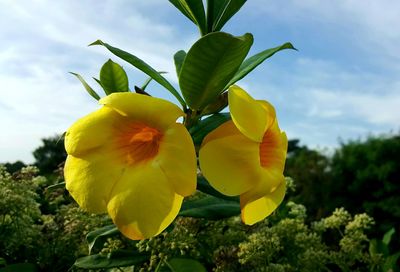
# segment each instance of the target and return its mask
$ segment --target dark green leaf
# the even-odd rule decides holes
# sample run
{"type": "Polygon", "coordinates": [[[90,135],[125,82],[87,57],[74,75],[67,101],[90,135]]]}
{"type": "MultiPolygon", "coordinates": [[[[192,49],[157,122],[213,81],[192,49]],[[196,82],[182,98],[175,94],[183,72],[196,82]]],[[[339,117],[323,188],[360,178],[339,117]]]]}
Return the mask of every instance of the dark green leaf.
{"type": "Polygon", "coordinates": [[[218,96],[216,100],[208,105],[202,110],[201,115],[203,116],[218,113],[228,106],[228,92],[226,91],[224,92],[218,96]]]}
{"type": "Polygon", "coordinates": [[[286,49],[292,49],[296,50],[291,43],[286,43],[282,45],[277,47],[265,50],[257,54],[250,57],[244,61],[241,65],[239,69],[234,76],[229,82],[226,87],[227,88],[244,77],[253,70],[260,64],[268,58],[280,51],[286,49]]]}
{"type": "Polygon", "coordinates": [[[181,104],[182,106],[186,105],[184,101],[175,88],[158,72],[142,60],[135,56],[129,53],[105,43],[100,40],[98,40],[89,45],[101,45],[107,48],[110,52],[131,64],[135,67],[154,79],[157,82],[164,87],[174,95],[181,104]]]}
{"type": "Polygon", "coordinates": [[[91,254],[94,248],[101,246],[103,246],[104,243],[108,237],[116,235],[120,233],[116,226],[114,225],[108,225],[91,232],[87,234],[86,239],[88,243],[89,250],[89,254],[91,254]]]}
{"type": "Polygon", "coordinates": [[[80,82],[81,82],[85,89],[91,96],[97,100],[101,99],[100,98],[100,97],[87,83],[80,75],[76,73],[71,72],[69,73],[77,77],[80,82]]]}
{"type": "Polygon", "coordinates": [[[169,269],[164,271],[179,272],[205,272],[207,271],[203,265],[199,262],[195,260],[191,259],[181,258],[174,258],[165,263],[169,269]]]}
{"type": "Polygon", "coordinates": [[[93,78],[100,86],[100,88],[101,86],[104,91],[104,88],[99,79],[98,79],[94,77],[93,78]]]}
{"type": "Polygon", "coordinates": [[[105,93],[108,95],[115,92],[125,92],[129,91],[129,87],[128,78],[126,73],[122,67],[118,64],[109,59],[102,67],[100,73],[100,81],[101,85],[104,89],[105,93]]]}
{"type": "Polygon", "coordinates": [[[39,271],[36,265],[31,263],[18,263],[16,264],[12,264],[0,269],[0,272],[35,272],[39,271]]]}
{"type": "Polygon", "coordinates": [[[186,56],[186,52],[183,50],[179,50],[181,51],[176,52],[174,56],[174,61],[176,69],[177,76],[179,79],[179,77],[183,62],[186,56]]]}
{"type": "Polygon", "coordinates": [[[141,253],[130,250],[119,250],[112,253],[113,254],[103,255],[97,254],[83,257],[78,259],[74,264],[74,266],[85,269],[99,269],[108,268],[123,267],[141,264],[146,261],[150,258],[150,254],[141,253]]]}
{"type": "Polygon", "coordinates": [[[188,200],[183,203],[181,210],[179,214],[181,216],[188,217],[203,218],[211,220],[217,220],[231,217],[240,214],[240,204],[236,201],[231,201],[218,198],[211,196],[207,196],[200,199],[188,200]]]}
{"type": "Polygon", "coordinates": [[[201,145],[202,142],[205,136],[212,131],[218,127],[222,124],[231,119],[230,114],[228,113],[217,113],[219,114],[214,114],[200,121],[193,127],[189,130],[195,145],[201,145]]]}
{"type": "Polygon", "coordinates": [[[369,250],[371,254],[383,254],[381,255],[386,256],[389,254],[389,250],[388,246],[384,244],[381,240],[373,239],[370,241],[369,250]]]}
{"type": "Polygon", "coordinates": [[[389,246],[390,243],[394,234],[395,234],[395,230],[396,229],[392,228],[384,234],[382,241],[386,246],[389,246]]]}
{"type": "Polygon", "coordinates": [[[207,33],[206,20],[204,8],[202,0],[169,0],[177,9],[199,27],[201,34],[203,35],[207,33]]]}
{"type": "Polygon", "coordinates": [[[229,34],[221,32],[215,32],[206,35],[197,41],[191,48],[187,54],[182,66],[179,78],[179,82],[183,96],[190,107],[196,110],[202,109],[217,98],[219,94],[223,92],[226,86],[238,69],[248,52],[253,42],[253,38],[251,34],[246,34],[240,37],[235,37],[229,34]]]}
{"type": "Polygon", "coordinates": [[[224,199],[230,201],[239,202],[239,197],[237,196],[227,196],[223,194],[222,194],[213,188],[206,179],[202,176],[198,176],[197,181],[197,190],[198,190],[204,193],[214,196],[218,198],[224,199]]]}
{"type": "Polygon", "coordinates": [[[394,269],[398,269],[398,267],[397,262],[400,257],[400,252],[398,252],[396,253],[391,255],[386,258],[383,266],[382,271],[388,272],[389,271],[399,271],[394,269]]]}
{"type": "Polygon", "coordinates": [[[212,32],[221,30],[222,28],[231,17],[239,11],[246,1],[247,0],[208,0],[207,16],[207,20],[208,32],[212,32]]]}

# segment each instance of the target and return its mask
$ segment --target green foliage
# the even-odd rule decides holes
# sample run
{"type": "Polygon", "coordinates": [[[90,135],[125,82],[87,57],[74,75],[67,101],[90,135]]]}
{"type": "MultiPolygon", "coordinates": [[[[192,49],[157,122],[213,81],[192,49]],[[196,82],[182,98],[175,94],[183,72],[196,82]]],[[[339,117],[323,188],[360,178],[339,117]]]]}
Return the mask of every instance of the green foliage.
{"type": "Polygon", "coordinates": [[[218,220],[231,217],[240,214],[240,205],[238,201],[228,200],[223,199],[212,196],[205,196],[200,198],[186,200],[182,206],[181,210],[179,214],[181,216],[187,217],[202,218],[212,220],[218,220]]]}
{"type": "Polygon", "coordinates": [[[40,227],[37,223],[39,222],[41,215],[38,203],[36,201],[38,197],[36,191],[42,178],[36,178],[37,169],[32,167],[24,168],[19,172],[11,176],[2,165],[0,167],[0,250],[1,257],[7,260],[7,263],[14,262],[18,260],[22,262],[27,261],[32,261],[30,256],[34,255],[36,248],[41,244],[37,243],[40,239],[40,227]]]}
{"type": "Polygon", "coordinates": [[[118,64],[109,59],[102,67],[100,71],[100,83],[104,90],[107,95],[116,92],[125,92],[129,91],[129,84],[127,75],[124,69],[118,64]]]}
{"type": "Polygon", "coordinates": [[[35,166],[39,168],[40,174],[45,175],[50,175],[54,173],[64,162],[67,156],[64,145],[64,137],[57,135],[56,136],[42,139],[42,145],[37,148],[33,151],[33,155],[35,159],[35,166]]]}
{"type": "Polygon", "coordinates": [[[296,50],[291,43],[286,43],[282,45],[274,48],[268,49],[265,50],[261,52],[246,59],[240,66],[238,70],[233,77],[226,86],[228,87],[232,85],[244,77],[267,59],[274,55],[276,53],[282,50],[287,49],[292,49],[296,50]]]}
{"type": "Polygon", "coordinates": [[[369,240],[367,233],[374,223],[373,219],[364,213],[353,216],[344,209],[336,209],[333,214],[318,221],[307,223],[307,214],[304,206],[287,201],[274,215],[267,220],[253,226],[244,226],[237,217],[216,221],[191,218],[177,218],[173,228],[156,237],[135,243],[128,241],[120,236],[111,238],[104,244],[103,255],[118,250],[139,250],[139,252],[150,254],[149,260],[139,267],[135,266],[133,271],[169,271],[164,269],[175,260],[181,258],[196,260],[200,263],[209,271],[305,271],[380,271],[384,264],[384,258],[379,254],[369,254],[369,240]]]}
{"type": "Polygon", "coordinates": [[[34,167],[27,167],[11,175],[6,171],[4,166],[0,166],[0,258],[8,264],[5,271],[14,271],[22,267],[36,267],[31,265],[16,264],[28,262],[38,266],[40,271],[67,271],[78,256],[87,254],[88,250],[84,243],[84,235],[94,228],[110,223],[109,219],[104,216],[89,215],[70,202],[64,193],[64,189],[58,189],[52,192],[44,192],[39,189],[50,182],[45,178],[36,176],[39,170],[34,167]],[[44,203],[54,209],[47,209],[41,210],[44,203]]]}
{"type": "Polygon", "coordinates": [[[142,60],[132,54],[129,53],[118,48],[112,46],[100,40],[97,40],[89,45],[101,45],[108,49],[112,53],[120,58],[124,60],[143,72],[148,75],[161,85],[166,88],[169,92],[175,96],[177,100],[181,103],[182,107],[186,105],[184,101],[176,89],[172,86],[170,82],[166,79],[158,72],[153,68],[142,60]]]}
{"type": "Polygon", "coordinates": [[[27,166],[26,164],[21,161],[17,160],[19,161],[17,161],[13,163],[4,163],[3,165],[6,169],[7,172],[11,174],[15,173],[15,172],[19,171],[23,168],[27,166]]]}
{"type": "Polygon", "coordinates": [[[76,73],[71,72],[69,73],[77,77],[77,79],[81,82],[85,89],[94,99],[99,100],[100,98],[100,97],[93,89],[84,79],[82,76],[76,73]]]}
{"type": "Polygon", "coordinates": [[[400,159],[400,135],[386,137],[372,137],[364,142],[358,141],[352,141],[342,145],[340,149],[335,153],[332,159],[332,179],[335,181],[329,189],[329,197],[335,201],[330,202],[329,207],[340,204],[347,208],[353,212],[365,211],[376,219],[380,224],[378,227],[382,233],[390,229],[394,222],[400,222],[400,169],[399,165],[400,159]]]}
{"type": "MultiPolygon", "coordinates": [[[[400,157],[400,135],[391,135],[383,137],[371,137],[364,141],[352,141],[342,144],[340,148],[336,150],[333,156],[329,157],[317,151],[311,150],[294,143],[287,159],[285,173],[293,177],[298,185],[298,191],[293,199],[307,206],[313,218],[319,218],[331,212],[337,207],[344,207],[352,213],[366,212],[379,222],[375,229],[375,235],[382,235],[393,226],[398,228],[400,220],[400,169],[399,165],[400,157]]],[[[396,247],[400,249],[400,245],[398,242],[396,247]]]]}
{"type": "Polygon", "coordinates": [[[253,38],[251,34],[246,34],[240,37],[233,36],[227,33],[219,32],[215,32],[202,37],[191,47],[186,56],[179,74],[179,84],[183,95],[190,108],[197,110],[202,109],[211,102],[217,98],[217,96],[225,90],[227,84],[236,72],[246,56],[253,42],[253,38]]]}
{"type": "MultiPolygon", "coordinates": [[[[328,203],[332,200],[329,194],[330,187],[332,182],[330,171],[330,162],[329,158],[314,150],[310,150],[305,147],[300,147],[293,144],[293,146],[288,146],[293,150],[288,155],[285,167],[285,175],[292,177],[296,180],[296,192],[293,200],[301,203],[308,207],[310,215],[316,218],[320,218],[333,210],[337,206],[330,205],[330,209],[326,210],[328,203]]],[[[338,203],[335,205],[341,206],[344,204],[338,203]]]]}

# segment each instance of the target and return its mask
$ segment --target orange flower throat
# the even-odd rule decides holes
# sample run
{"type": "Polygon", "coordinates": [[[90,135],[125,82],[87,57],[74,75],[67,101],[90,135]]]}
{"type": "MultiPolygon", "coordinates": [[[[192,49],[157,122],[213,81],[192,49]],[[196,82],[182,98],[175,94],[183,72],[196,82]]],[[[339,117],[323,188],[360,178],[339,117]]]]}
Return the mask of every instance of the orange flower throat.
{"type": "Polygon", "coordinates": [[[124,158],[128,164],[133,165],[138,163],[145,162],[155,157],[158,153],[160,142],[163,136],[161,132],[156,129],[140,123],[132,123],[128,125],[122,130],[118,132],[118,145],[124,156],[124,158]]]}

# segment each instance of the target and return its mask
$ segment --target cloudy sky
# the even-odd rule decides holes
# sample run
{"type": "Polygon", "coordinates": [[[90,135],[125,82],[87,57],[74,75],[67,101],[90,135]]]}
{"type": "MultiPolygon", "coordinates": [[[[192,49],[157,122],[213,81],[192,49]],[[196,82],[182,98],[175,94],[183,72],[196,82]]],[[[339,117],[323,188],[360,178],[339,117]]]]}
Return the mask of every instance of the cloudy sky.
{"type": "MultiPolygon", "coordinates": [[[[339,139],[345,140],[363,138],[370,134],[398,132],[400,128],[400,33],[400,0],[333,0],[329,1],[305,0],[276,1],[272,0],[249,0],[238,14],[223,30],[239,36],[247,32],[253,33],[255,41],[250,54],[291,41],[299,51],[282,51],[258,67],[256,71],[238,83],[258,99],[267,99],[275,105],[281,128],[287,132],[289,138],[299,138],[303,144],[317,148],[333,148],[339,145],[339,139]]],[[[98,108],[97,103],[85,92],[80,84],[68,71],[78,72],[87,79],[92,86],[96,86],[91,77],[98,77],[100,67],[110,57],[121,64],[128,72],[131,87],[142,84],[146,77],[128,64],[112,56],[101,47],[86,47],[90,43],[99,39],[137,55],[158,70],[168,71],[167,78],[177,85],[172,55],[180,49],[188,50],[198,36],[197,29],[166,0],[83,0],[0,0],[0,162],[22,160],[28,163],[34,161],[31,152],[41,144],[41,139],[63,132],[78,118],[98,108]]],[[[168,92],[153,83],[149,89],[153,95],[175,101],[168,92]]]]}

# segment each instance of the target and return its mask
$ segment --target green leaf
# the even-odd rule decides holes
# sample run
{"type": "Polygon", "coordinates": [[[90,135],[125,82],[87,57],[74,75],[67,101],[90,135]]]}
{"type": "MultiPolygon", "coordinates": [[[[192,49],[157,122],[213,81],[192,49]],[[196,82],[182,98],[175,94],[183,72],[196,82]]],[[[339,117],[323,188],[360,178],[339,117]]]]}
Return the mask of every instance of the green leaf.
{"type": "Polygon", "coordinates": [[[100,97],[87,83],[79,74],[71,72],[68,72],[71,74],[77,77],[80,82],[81,82],[85,89],[91,96],[97,100],[101,99],[100,98],[100,97]]]}
{"type": "Polygon", "coordinates": [[[120,267],[124,267],[128,266],[137,265],[147,261],[150,257],[150,254],[144,253],[140,253],[136,251],[130,250],[118,250],[106,255],[97,254],[83,257],[76,260],[74,266],[85,269],[99,269],[120,267]]]}
{"type": "Polygon", "coordinates": [[[135,67],[154,79],[157,82],[164,87],[176,97],[176,98],[181,104],[184,108],[186,106],[185,102],[180,95],[176,89],[158,72],[142,60],[135,56],[129,53],[105,43],[100,40],[98,40],[89,45],[101,45],[107,48],[110,52],[131,64],[135,67]]]}
{"type": "Polygon", "coordinates": [[[19,263],[15,264],[12,264],[0,269],[0,272],[35,272],[39,271],[36,265],[31,263],[19,263]]]}
{"type": "Polygon", "coordinates": [[[198,176],[197,181],[197,190],[201,191],[202,192],[213,196],[219,198],[224,199],[230,201],[239,202],[239,197],[237,196],[227,196],[219,192],[212,187],[206,179],[202,176],[198,176]]]}
{"type": "MultiPolygon", "coordinates": [[[[169,262],[165,261],[166,262],[167,266],[171,272],[207,272],[207,271],[203,265],[199,262],[195,260],[191,259],[183,258],[174,258],[168,261],[169,262]]],[[[168,270],[164,270],[167,271],[169,271],[168,270]]]]}
{"type": "Polygon", "coordinates": [[[238,70],[234,76],[229,82],[226,87],[227,88],[244,77],[253,70],[264,61],[276,53],[282,50],[287,49],[292,49],[296,50],[291,43],[286,43],[282,45],[277,47],[265,50],[257,54],[250,57],[243,62],[238,70]]]}
{"type": "Polygon", "coordinates": [[[188,200],[183,203],[179,216],[199,218],[203,218],[211,220],[217,220],[231,217],[240,214],[240,204],[236,201],[231,201],[218,198],[211,196],[207,196],[200,199],[188,200]]]}
{"type": "Polygon", "coordinates": [[[177,9],[199,27],[200,33],[203,35],[207,33],[206,20],[204,8],[202,0],[169,0],[169,2],[173,4],[177,9]]]}
{"type": "Polygon", "coordinates": [[[176,69],[177,77],[179,78],[180,73],[182,66],[183,63],[186,56],[186,52],[184,50],[180,50],[174,54],[174,61],[176,69]]]}
{"type": "Polygon", "coordinates": [[[400,257],[400,252],[398,252],[396,253],[391,255],[386,258],[382,268],[382,271],[386,271],[384,272],[391,271],[399,271],[394,269],[398,269],[397,262],[400,257]]]}
{"type": "Polygon", "coordinates": [[[239,11],[246,1],[247,0],[207,0],[207,22],[208,32],[213,32],[221,30],[222,28],[231,17],[239,11]]]}
{"type": "Polygon", "coordinates": [[[214,32],[200,38],[191,48],[187,54],[182,66],[179,78],[179,82],[183,96],[190,107],[196,110],[202,109],[217,98],[219,94],[223,92],[226,86],[238,69],[248,52],[253,42],[253,36],[248,33],[240,37],[236,37],[226,33],[220,32],[214,32]]]}
{"type": "Polygon", "coordinates": [[[201,116],[203,116],[217,113],[221,111],[228,106],[228,92],[226,91],[224,92],[218,96],[216,100],[205,107],[201,112],[201,116]]]}
{"type": "Polygon", "coordinates": [[[122,67],[118,64],[109,59],[102,67],[100,73],[100,82],[103,87],[106,94],[108,95],[115,92],[129,92],[129,87],[128,78],[126,73],[122,67]]]}
{"type": "Polygon", "coordinates": [[[44,189],[46,190],[53,190],[61,188],[65,188],[66,184],[65,180],[64,182],[62,182],[55,184],[49,186],[44,189]]]}
{"type": "MultiPolygon", "coordinates": [[[[140,89],[144,91],[145,91],[145,90],[149,84],[153,79],[154,78],[149,77],[144,83],[140,89]]],[[[165,74],[168,72],[162,71],[157,72],[160,74],[165,74]]]]}
{"type": "Polygon", "coordinates": [[[217,113],[219,114],[214,114],[200,121],[194,126],[189,130],[195,145],[197,146],[201,145],[202,142],[205,136],[212,131],[218,127],[222,124],[231,119],[230,114],[228,113],[217,113]]]}
{"type": "Polygon", "coordinates": [[[91,232],[87,234],[86,239],[88,243],[89,250],[89,254],[91,254],[94,248],[101,246],[103,246],[104,243],[108,237],[116,235],[120,233],[116,226],[114,225],[108,225],[91,232]]]}
{"type": "Polygon", "coordinates": [[[391,243],[392,238],[395,233],[395,229],[393,228],[392,228],[384,234],[382,241],[386,246],[389,246],[390,241],[391,243]]]}

